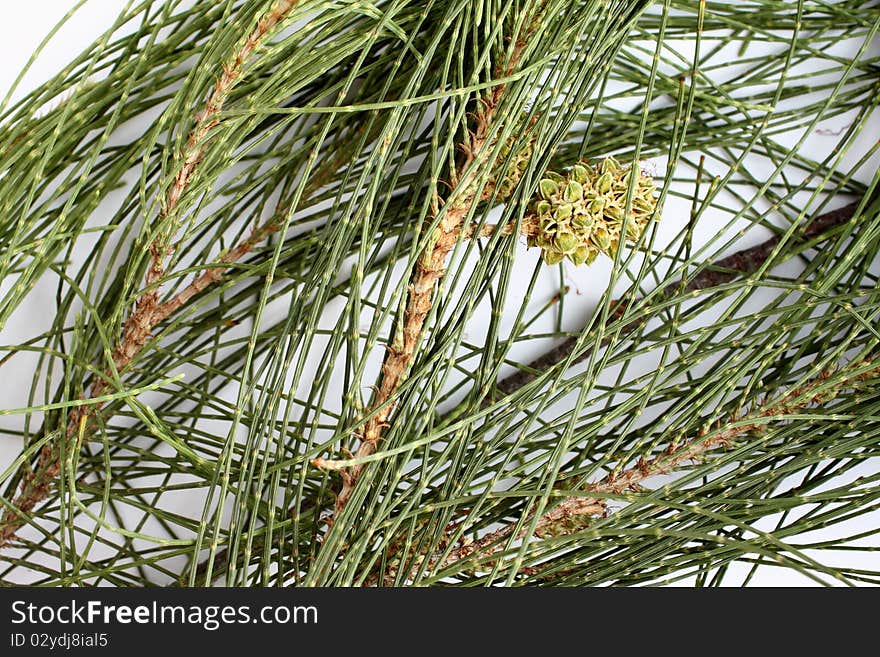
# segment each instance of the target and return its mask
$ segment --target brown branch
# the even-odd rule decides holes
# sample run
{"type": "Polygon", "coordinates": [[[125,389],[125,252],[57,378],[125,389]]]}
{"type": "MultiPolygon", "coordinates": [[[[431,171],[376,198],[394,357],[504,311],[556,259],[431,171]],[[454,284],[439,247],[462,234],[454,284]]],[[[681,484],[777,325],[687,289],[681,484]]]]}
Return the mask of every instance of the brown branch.
{"type": "MultiPolygon", "coordinates": [[[[477,230],[472,227],[469,227],[465,230],[464,239],[485,238],[490,237],[496,234],[507,235],[513,234],[517,227],[517,222],[514,221],[502,226],[492,224],[484,225],[477,230]]],[[[537,217],[532,214],[526,214],[519,224],[518,234],[525,237],[528,237],[536,234],[538,229],[537,217]]]]}
{"type": "MultiPolygon", "coordinates": [[[[268,34],[293,10],[299,0],[279,0],[258,22],[241,47],[226,64],[203,108],[197,115],[196,124],[189,135],[182,158],[183,162],[166,194],[159,218],[160,225],[173,216],[204,154],[205,142],[211,131],[219,125],[219,115],[234,85],[243,77],[246,63],[268,34]]],[[[89,389],[90,398],[100,396],[107,386],[107,379],[126,368],[150,340],[152,329],[189,298],[215,280],[215,269],[205,273],[207,282],[187,296],[179,295],[165,304],[159,305],[159,284],[165,273],[165,259],[169,251],[169,243],[177,224],[172,220],[150,244],[150,262],[145,278],[146,291],[140,295],[123,327],[122,336],[112,354],[113,367],[106,372],[104,377],[96,377],[89,389]]],[[[42,448],[36,467],[23,477],[20,493],[0,519],[0,549],[6,546],[24,523],[24,518],[36,505],[47,497],[61,469],[61,447],[53,441],[42,448]]],[[[64,443],[68,443],[81,429],[81,425],[102,407],[101,403],[77,406],[69,413],[64,443]]],[[[259,231],[229,254],[239,257],[251,249],[260,235],[259,231]]]]}
{"type": "MultiPolygon", "coordinates": [[[[507,85],[502,83],[492,87],[487,96],[479,100],[479,106],[475,114],[475,126],[461,146],[464,156],[460,165],[453,169],[451,177],[458,191],[440,211],[440,202],[436,198],[434,218],[440,213],[440,221],[431,238],[430,245],[422,254],[416,264],[407,289],[407,299],[401,328],[396,329],[382,366],[379,383],[368,413],[372,414],[365,424],[354,458],[364,458],[375,452],[395,405],[394,396],[411,364],[423,331],[425,320],[433,305],[434,288],[444,275],[447,257],[462,235],[465,219],[473,206],[491,197],[491,184],[478,195],[474,183],[491,153],[490,129],[507,85]]],[[[337,496],[334,514],[328,520],[328,528],[344,508],[351,496],[365,466],[361,464],[345,467],[334,461],[320,457],[311,461],[318,468],[339,470],[342,478],[342,486],[337,496]]],[[[500,77],[507,77],[516,70],[529,39],[538,28],[540,15],[536,17],[515,41],[506,65],[499,68],[500,77]]]]}
{"type": "MultiPolygon", "coordinates": [[[[706,289],[735,280],[738,276],[747,275],[758,270],[766,261],[780,241],[780,237],[774,237],[756,246],[741,250],[721,260],[713,266],[702,269],[700,273],[688,283],[677,282],[663,288],[670,294],[678,293],[684,285],[687,291],[706,289]]],[[[853,203],[816,217],[803,228],[800,240],[804,241],[822,236],[828,231],[850,220],[859,203],[853,203]]],[[[563,361],[568,355],[575,344],[575,340],[570,340],[531,363],[529,367],[540,371],[563,361]]],[[[509,394],[534,379],[537,375],[523,376],[527,372],[522,372],[499,382],[498,388],[509,394]]],[[[526,215],[520,224],[520,233],[528,236],[534,228],[532,215],[526,215]]],[[[343,470],[345,461],[322,460],[321,464],[325,469],[343,470]]],[[[476,236],[482,238],[492,236],[498,229],[498,225],[484,225],[476,236]]],[[[501,234],[508,235],[514,231],[515,222],[501,227],[501,234]]],[[[474,237],[475,230],[469,226],[464,237],[469,239],[474,237]]],[[[623,329],[628,332],[636,329],[641,323],[634,323],[623,329]]],[[[201,575],[206,571],[206,562],[199,566],[201,575]]],[[[600,514],[605,510],[595,507],[596,514],[600,514]]],[[[579,356],[575,362],[582,360],[586,356],[579,356]]],[[[450,527],[447,533],[451,534],[455,529],[450,527]]]]}
{"type": "MultiPolygon", "coordinates": [[[[255,228],[250,235],[234,247],[220,256],[216,264],[206,266],[206,270],[173,297],[157,307],[151,318],[154,326],[160,323],[193,298],[209,287],[221,281],[233,264],[245,257],[259,244],[281,229],[280,217],[286,213],[288,209],[280,202],[272,218],[255,228]]],[[[335,154],[321,164],[305,186],[302,194],[303,198],[309,198],[323,187],[330,182],[333,174],[349,159],[350,154],[341,147],[335,154]]],[[[350,140],[365,128],[362,124],[346,139],[350,140]]]]}
{"type": "MultiPolygon", "coordinates": [[[[704,269],[688,283],[678,282],[666,286],[664,296],[679,293],[683,286],[686,291],[706,289],[732,281],[738,277],[755,272],[764,264],[780,241],[780,237],[774,237],[756,246],[741,250],[704,269]]],[[[835,210],[817,216],[804,227],[800,235],[800,242],[822,236],[828,231],[850,220],[859,204],[852,203],[835,210]]],[[[576,342],[572,338],[530,364],[531,369],[540,371],[562,362],[568,355],[576,342]]],[[[527,372],[520,372],[499,382],[498,388],[509,395],[538,376],[527,372]]],[[[348,467],[347,462],[327,459],[317,459],[318,465],[327,470],[345,471],[348,467]]],[[[535,229],[533,215],[526,215],[520,225],[520,234],[527,236],[535,229]]],[[[482,238],[489,237],[499,230],[498,225],[484,225],[475,236],[482,238]]],[[[502,236],[512,234],[515,226],[514,221],[500,228],[502,236]]],[[[634,322],[624,328],[624,334],[635,330],[645,322],[634,322]]],[[[463,237],[468,240],[474,238],[477,231],[468,226],[463,237]]],[[[574,363],[585,359],[585,355],[576,358],[574,363]]],[[[595,508],[596,513],[602,513],[601,509],[595,508]]],[[[199,566],[204,571],[205,563],[199,566]]]]}
{"type": "MultiPolygon", "coordinates": [[[[782,236],[775,236],[758,245],[737,252],[703,268],[698,274],[688,281],[681,280],[670,284],[654,295],[659,302],[682,293],[713,288],[754,273],[764,266],[770,256],[782,240],[782,236]]],[[[523,369],[497,382],[495,387],[498,392],[508,396],[536,379],[540,374],[566,360],[577,345],[580,337],[571,337],[531,362],[523,369]]],[[[802,243],[815,238],[851,220],[859,206],[859,202],[854,202],[832,211],[816,216],[792,239],[802,243]]],[[[634,320],[621,328],[619,336],[627,336],[645,325],[648,317],[634,320]]],[[[610,321],[619,318],[629,303],[624,300],[616,303],[610,321]]],[[[572,359],[571,363],[576,364],[587,359],[591,352],[586,351],[572,359]]],[[[600,346],[606,346],[618,336],[604,338],[600,346]]],[[[493,400],[485,400],[484,405],[489,406],[493,400]]]]}
{"type": "MultiPolygon", "coordinates": [[[[825,371],[810,381],[783,394],[774,401],[767,401],[742,416],[732,416],[708,429],[701,430],[696,437],[677,446],[671,445],[662,453],[650,459],[642,458],[621,472],[613,472],[598,482],[585,485],[582,489],[587,495],[567,497],[541,516],[535,524],[534,535],[539,538],[567,535],[585,528],[592,519],[608,513],[607,496],[620,496],[639,489],[639,485],[650,477],[674,472],[687,462],[701,459],[714,449],[728,446],[737,438],[747,433],[762,429],[768,422],[800,412],[809,407],[820,406],[837,397],[843,390],[856,388],[873,377],[880,375],[880,368],[875,357],[849,365],[856,373],[836,377],[832,370],[825,371]]],[[[504,548],[507,539],[513,534],[514,525],[508,525],[453,550],[444,559],[437,555],[430,561],[430,570],[442,569],[478,555],[482,559],[495,554],[504,548]]],[[[392,584],[397,574],[396,569],[391,569],[382,580],[386,584],[392,584]]],[[[447,528],[447,535],[453,534],[458,527],[447,528]]]]}
{"type": "MultiPolygon", "coordinates": [[[[243,77],[245,65],[253,53],[262,42],[297,4],[298,0],[279,0],[259,21],[242,46],[224,67],[223,73],[217,81],[202,111],[197,114],[197,122],[190,134],[184,152],[183,163],[166,195],[165,203],[160,214],[160,224],[175,212],[183,195],[203,157],[206,138],[219,123],[219,115],[234,85],[243,77]]],[[[151,287],[136,302],[135,309],[126,322],[123,331],[123,338],[114,352],[113,358],[116,371],[124,369],[142,349],[150,337],[150,330],[158,321],[153,317],[158,308],[159,290],[158,283],[165,274],[165,258],[169,250],[168,242],[175,231],[176,223],[172,222],[171,226],[158,236],[150,246],[151,260],[145,279],[146,286],[151,287]]],[[[92,397],[105,386],[104,381],[98,378],[92,388],[92,397]]]]}

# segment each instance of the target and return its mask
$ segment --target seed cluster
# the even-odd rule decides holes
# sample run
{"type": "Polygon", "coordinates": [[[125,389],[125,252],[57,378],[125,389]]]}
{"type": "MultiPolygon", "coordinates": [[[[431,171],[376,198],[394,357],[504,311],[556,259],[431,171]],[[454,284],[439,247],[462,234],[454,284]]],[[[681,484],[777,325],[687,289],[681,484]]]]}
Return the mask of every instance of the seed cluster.
{"type": "Polygon", "coordinates": [[[632,165],[622,165],[612,157],[607,157],[596,167],[584,162],[574,165],[566,176],[550,171],[540,180],[538,192],[531,206],[536,221],[529,236],[529,246],[539,246],[546,264],[557,264],[567,257],[576,265],[592,263],[600,252],[613,257],[619,244],[624,223],[624,213],[631,174],[635,173],[637,177],[631,203],[630,218],[626,223],[625,238],[634,242],[640,237],[656,209],[656,188],[651,177],[632,165]]]}

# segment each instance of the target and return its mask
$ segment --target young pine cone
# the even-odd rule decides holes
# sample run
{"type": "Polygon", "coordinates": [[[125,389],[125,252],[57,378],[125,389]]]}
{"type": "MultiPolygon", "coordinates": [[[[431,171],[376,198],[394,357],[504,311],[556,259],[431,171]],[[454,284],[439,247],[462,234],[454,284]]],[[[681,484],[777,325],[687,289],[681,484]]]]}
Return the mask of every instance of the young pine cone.
{"type": "Polygon", "coordinates": [[[540,246],[547,264],[557,264],[567,257],[576,265],[592,263],[600,252],[613,258],[621,238],[627,192],[633,170],[637,176],[625,238],[632,242],[641,236],[656,207],[656,189],[651,177],[632,165],[622,165],[613,158],[608,156],[596,168],[584,162],[574,165],[566,177],[549,170],[539,183],[539,189],[531,206],[536,224],[529,237],[529,246],[540,246]]]}

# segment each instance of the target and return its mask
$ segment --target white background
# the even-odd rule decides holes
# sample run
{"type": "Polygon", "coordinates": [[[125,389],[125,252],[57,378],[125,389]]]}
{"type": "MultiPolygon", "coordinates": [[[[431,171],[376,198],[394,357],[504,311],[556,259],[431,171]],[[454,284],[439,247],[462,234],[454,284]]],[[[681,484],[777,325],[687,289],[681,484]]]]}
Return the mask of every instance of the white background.
{"type": "MultiPolygon", "coordinates": [[[[72,6],[71,0],[42,0],[38,3],[20,2],[16,0],[0,0],[0,95],[5,95],[46,34],[72,6]]],[[[118,12],[126,3],[122,0],[90,0],[59,33],[29,71],[13,97],[18,98],[59,70],[74,55],[90,44],[94,38],[109,25],[118,12]]],[[[26,407],[26,393],[32,374],[32,362],[17,358],[5,366],[0,381],[0,408],[26,407]]],[[[29,304],[18,311],[16,320],[0,334],[0,344],[16,343],[38,332],[33,327],[46,325],[46,316],[37,289],[29,304]]],[[[752,585],[810,585],[811,581],[792,571],[780,568],[763,567],[752,581],[752,585]]],[[[580,272],[571,271],[572,281],[579,292],[569,302],[582,305],[585,312],[595,302],[598,292],[580,272]]],[[[0,437],[0,472],[19,454],[20,444],[11,438],[0,437]]],[[[880,524],[880,513],[865,515],[847,527],[854,532],[858,526],[868,530],[880,524]]],[[[880,118],[875,114],[865,130],[864,137],[870,143],[880,137],[880,118]]],[[[671,208],[667,205],[663,218],[670,239],[681,226],[667,217],[671,208]]],[[[845,557],[849,563],[869,566],[866,556],[856,554],[845,557]]],[[[828,147],[818,135],[815,140],[808,142],[807,149],[828,147]]],[[[746,239],[749,244],[766,238],[754,230],[746,239]]],[[[19,426],[22,418],[4,418],[4,426],[19,426]]],[[[823,127],[830,131],[838,130],[845,122],[840,120],[823,127]]],[[[546,289],[551,289],[555,273],[546,280],[546,289]]],[[[531,266],[521,268],[527,277],[531,274],[531,266]]],[[[813,532],[811,538],[819,537],[821,532],[813,532]]],[[[728,581],[735,584],[739,579],[732,577],[728,581]]],[[[744,567],[734,572],[746,573],[744,567]]]]}

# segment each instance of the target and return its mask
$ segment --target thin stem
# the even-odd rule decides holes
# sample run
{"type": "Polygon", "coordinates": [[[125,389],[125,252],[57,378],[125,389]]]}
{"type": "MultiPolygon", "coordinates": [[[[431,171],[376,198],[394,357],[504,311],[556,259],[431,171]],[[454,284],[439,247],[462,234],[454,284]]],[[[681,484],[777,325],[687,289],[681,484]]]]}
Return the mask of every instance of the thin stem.
{"type": "MultiPolygon", "coordinates": [[[[502,83],[492,87],[487,96],[481,99],[475,117],[475,127],[460,146],[464,154],[463,161],[452,172],[452,179],[457,182],[456,189],[467,190],[456,195],[439,211],[440,201],[436,202],[432,221],[441,213],[439,224],[433,233],[430,245],[420,256],[408,286],[407,300],[401,328],[397,329],[387,351],[376,392],[368,412],[370,416],[364,428],[355,458],[367,457],[375,452],[395,405],[394,396],[411,364],[423,331],[425,320],[433,305],[434,288],[444,275],[448,256],[466,229],[464,222],[473,206],[491,197],[491,188],[477,194],[473,183],[479,175],[480,167],[488,162],[492,145],[489,134],[507,85],[502,83]]],[[[365,466],[361,464],[341,468],[332,460],[319,457],[311,461],[317,468],[338,470],[342,478],[342,486],[336,498],[335,513],[328,520],[329,527],[345,507],[359,481],[365,466]]],[[[536,17],[517,38],[507,64],[501,71],[501,77],[509,76],[516,70],[530,36],[537,30],[539,17],[536,17]]]]}
{"type": "MultiPolygon", "coordinates": [[[[688,283],[677,282],[666,286],[661,296],[667,296],[681,291],[683,286],[686,291],[702,290],[724,284],[759,270],[765,263],[781,240],[780,236],[775,236],[755,246],[740,250],[704,269],[688,283]]],[[[822,240],[830,237],[829,231],[849,221],[861,203],[853,202],[835,210],[818,215],[807,224],[802,231],[800,241],[818,238],[822,240]]],[[[541,372],[565,360],[576,343],[573,338],[531,362],[528,369],[541,372]]],[[[506,394],[510,394],[534,379],[539,375],[524,370],[499,382],[496,387],[506,394]]],[[[318,459],[319,466],[327,470],[344,471],[350,467],[347,460],[318,459]]],[[[520,234],[528,236],[534,226],[533,215],[526,215],[520,223],[520,234]]],[[[491,237],[500,227],[496,225],[484,225],[476,237],[491,237]]],[[[630,333],[645,323],[641,319],[625,326],[622,332],[630,333]]],[[[501,227],[502,235],[513,234],[516,222],[512,222],[501,227]]],[[[465,238],[472,239],[475,233],[472,228],[466,228],[465,238]]],[[[593,510],[595,515],[601,514],[605,509],[596,506],[593,510]]],[[[574,362],[582,361],[586,355],[577,356],[574,362]]],[[[588,510],[589,504],[584,504],[583,511],[588,510]]],[[[200,564],[200,573],[204,568],[204,564],[200,564]]]]}
{"type": "MultiPolygon", "coordinates": [[[[820,406],[834,399],[844,390],[858,387],[880,373],[877,357],[850,364],[849,369],[852,373],[835,378],[834,371],[827,370],[805,383],[783,394],[774,400],[768,400],[741,416],[734,415],[716,423],[714,427],[703,429],[693,438],[676,445],[672,444],[662,453],[651,459],[642,458],[625,470],[611,473],[600,481],[583,486],[584,495],[567,497],[541,516],[535,525],[534,536],[544,538],[572,534],[584,528],[594,518],[608,513],[606,497],[623,495],[630,491],[636,491],[641,483],[651,477],[674,472],[687,462],[701,459],[713,449],[730,446],[735,439],[747,433],[760,430],[768,423],[802,411],[806,408],[820,406]]],[[[514,534],[515,524],[510,524],[452,550],[446,557],[434,556],[429,567],[431,571],[447,568],[461,561],[477,556],[482,560],[504,549],[504,540],[514,534]]],[[[387,583],[392,583],[398,573],[392,568],[383,579],[387,583]]],[[[452,527],[447,530],[448,535],[453,534],[458,527],[452,527]]]]}
{"type": "MultiPolygon", "coordinates": [[[[760,270],[781,241],[782,236],[775,236],[755,246],[743,249],[704,268],[689,281],[677,281],[667,285],[660,292],[653,295],[658,301],[686,292],[708,289],[722,285],[760,270]]],[[[497,382],[496,390],[505,395],[512,394],[537,378],[540,374],[566,360],[579,342],[580,337],[572,337],[532,361],[521,370],[497,382]]],[[[835,210],[814,217],[795,238],[799,242],[811,240],[851,220],[859,206],[860,202],[853,202],[835,210]]],[[[625,336],[637,330],[648,321],[646,317],[627,323],[620,331],[620,335],[625,336]]],[[[614,312],[609,316],[611,320],[618,318],[630,302],[623,300],[617,302],[614,312]]],[[[588,358],[591,354],[587,351],[574,357],[571,364],[576,364],[588,358]]],[[[602,346],[619,337],[606,337],[602,346]]],[[[485,405],[491,404],[491,400],[486,400],[485,405]]]]}
{"type": "MultiPolygon", "coordinates": [[[[206,139],[210,132],[220,124],[219,116],[234,85],[244,76],[245,66],[253,53],[262,42],[297,4],[298,0],[279,0],[259,21],[242,46],[232,57],[214,87],[203,110],[197,114],[197,122],[188,139],[182,165],[166,195],[165,203],[160,213],[160,222],[173,215],[203,156],[206,139]]],[[[168,241],[175,232],[176,222],[172,222],[170,228],[159,234],[150,246],[151,262],[145,278],[145,283],[148,288],[137,300],[134,311],[125,323],[123,337],[114,352],[113,359],[116,371],[124,369],[143,348],[150,338],[150,330],[161,320],[154,317],[159,305],[159,283],[165,274],[165,257],[169,250],[168,241]]],[[[91,391],[93,396],[107,385],[103,379],[96,379],[91,391]]]]}
{"type": "MultiPolygon", "coordinates": [[[[221,255],[215,265],[206,266],[206,270],[173,297],[157,307],[151,318],[154,326],[160,323],[196,296],[209,287],[221,281],[232,265],[248,255],[256,246],[281,229],[278,219],[288,211],[285,203],[279,203],[272,217],[254,228],[249,236],[221,255]]],[[[321,163],[304,188],[302,198],[310,198],[330,181],[337,170],[350,160],[350,154],[343,148],[341,148],[321,163]]],[[[356,129],[356,133],[363,129],[362,125],[356,129]]],[[[355,135],[349,135],[347,139],[352,139],[355,135]]]]}
{"type": "MultiPolygon", "coordinates": [[[[262,42],[295,7],[299,0],[279,0],[260,19],[243,44],[232,56],[214,86],[203,109],[196,116],[196,124],[189,135],[182,159],[182,164],[166,194],[159,217],[160,225],[173,216],[203,157],[207,137],[220,123],[219,116],[233,88],[244,76],[247,62],[262,42]]],[[[88,390],[90,397],[99,396],[107,387],[107,380],[127,367],[150,340],[152,329],[185,301],[181,294],[165,304],[159,305],[159,284],[166,272],[165,259],[169,252],[169,242],[176,230],[177,222],[173,221],[150,244],[150,262],[145,278],[146,289],[135,302],[134,309],[124,324],[122,335],[112,354],[113,365],[104,377],[96,377],[88,390]]],[[[19,494],[0,519],[0,549],[7,546],[24,523],[28,513],[48,495],[62,467],[60,441],[52,441],[42,448],[36,468],[24,475],[19,494]]],[[[102,403],[75,407],[70,413],[64,438],[67,443],[84,429],[90,416],[100,410],[102,403]]],[[[240,257],[252,248],[254,242],[247,241],[232,253],[240,257]]],[[[265,237],[256,231],[250,240],[265,237]]]]}

